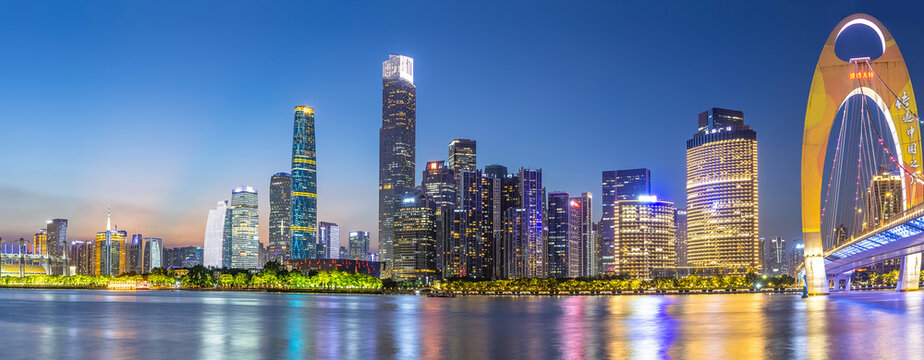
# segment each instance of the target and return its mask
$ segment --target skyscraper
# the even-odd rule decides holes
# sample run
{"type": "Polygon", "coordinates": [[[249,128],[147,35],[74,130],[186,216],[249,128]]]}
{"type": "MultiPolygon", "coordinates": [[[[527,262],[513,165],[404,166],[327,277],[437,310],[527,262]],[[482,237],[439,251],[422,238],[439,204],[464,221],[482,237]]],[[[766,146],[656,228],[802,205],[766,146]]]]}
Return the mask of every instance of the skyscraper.
{"type": "Polygon", "coordinates": [[[436,218],[436,246],[437,252],[436,259],[438,271],[445,277],[451,276],[446,270],[451,266],[447,262],[451,257],[451,232],[453,217],[457,196],[454,172],[441,161],[430,161],[423,172],[422,185],[428,196],[433,201],[435,208],[434,214],[436,218]]]}
{"type": "Polygon", "coordinates": [[[787,256],[786,240],[780,237],[776,237],[768,240],[764,240],[764,274],[772,276],[776,276],[790,273],[787,268],[789,264],[789,260],[787,256]]]}
{"type": "Polygon", "coordinates": [[[488,165],[484,167],[483,173],[488,176],[491,176],[497,178],[505,178],[508,174],[506,166],[495,164],[491,164],[493,165],[488,165]]]}
{"type": "Polygon", "coordinates": [[[133,234],[129,243],[127,243],[126,267],[128,271],[134,272],[137,274],[143,274],[146,272],[144,266],[144,240],[142,234],[133,234]]]}
{"type": "MultiPolygon", "coordinates": [[[[416,185],[415,177],[416,111],[416,88],[414,84],[414,62],[412,58],[401,55],[391,54],[382,64],[383,88],[382,126],[380,130],[379,195],[379,248],[380,260],[390,264],[393,260],[393,217],[402,200],[402,196],[416,185]]],[[[388,276],[387,271],[383,276],[388,276]]]]}
{"type": "Polygon", "coordinates": [[[320,222],[318,227],[319,235],[319,258],[334,259],[339,259],[340,237],[340,227],[336,223],[326,222],[320,222]]]}
{"type": "Polygon", "coordinates": [[[95,269],[95,266],[93,261],[94,257],[94,246],[92,241],[81,241],[73,241],[70,246],[70,250],[69,259],[71,259],[71,263],[75,270],[71,275],[92,275],[95,269]]]}
{"type": "Polygon", "coordinates": [[[524,277],[547,277],[546,254],[547,248],[543,234],[544,220],[543,216],[544,210],[544,188],[542,184],[542,169],[533,170],[521,168],[519,172],[519,177],[522,206],[526,231],[523,237],[523,248],[518,250],[524,254],[524,277]]]}
{"type": "Polygon", "coordinates": [[[47,247],[48,239],[46,229],[40,229],[40,231],[33,236],[32,254],[43,255],[47,253],[47,247]]]}
{"type": "Polygon", "coordinates": [[[107,230],[103,232],[98,232],[94,249],[94,268],[93,275],[102,275],[117,276],[124,271],[126,259],[125,254],[124,243],[127,236],[127,232],[113,230],[111,224],[111,217],[109,211],[107,211],[107,230]]]}
{"type": "Polygon", "coordinates": [[[688,266],[687,254],[688,250],[687,227],[687,211],[684,209],[677,209],[675,215],[675,238],[674,242],[675,250],[676,266],[680,267],[684,267],[688,266]]]}
{"type": "Polygon", "coordinates": [[[904,203],[902,185],[902,178],[900,174],[896,172],[894,173],[884,172],[873,177],[866,191],[866,202],[864,210],[864,229],[879,226],[880,224],[894,215],[902,212],[904,203]]]}
{"type": "Polygon", "coordinates": [[[292,179],[290,174],[283,172],[272,175],[270,186],[270,193],[269,238],[268,257],[270,261],[275,261],[278,263],[283,264],[288,256],[291,232],[290,227],[290,223],[292,219],[291,212],[292,207],[291,196],[292,189],[291,184],[292,179]]]}
{"type": "Polygon", "coordinates": [[[674,219],[675,209],[673,203],[664,201],[659,201],[653,196],[642,195],[637,200],[618,200],[616,208],[616,220],[617,272],[628,275],[635,279],[650,279],[652,269],[675,268],[675,259],[674,240],[675,234],[674,219]]]}
{"type": "Polygon", "coordinates": [[[64,257],[64,263],[54,263],[50,265],[49,272],[52,275],[69,275],[65,272],[68,270],[67,257],[68,240],[67,235],[68,221],[65,219],[53,219],[47,223],[46,229],[47,239],[47,250],[49,255],[53,256],[64,257]]]}
{"type": "Polygon", "coordinates": [[[160,238],[146,238],[144,241],[144,273],[151,273],[154,268],[166,268],[170,266],[164,263],[164,251],[163,240],[160,238]]]}
{"type": "Polygon", "coordinates": [[[370,239],[369,232],[361,231],[354,231],[349,233],[349,255],[351,260],[369,260],[368,256],[370,243],[370,239]]]}
{"type": "Polygon", "coordinates": [[[230,220],[230,211],[227,200],[218,201],[216,208],[209,210],[204,238],[204,266],[209,267],[220,268],[224,266],[225,242],[226,233],[230,233],[230,229],[226,228],[226,220],[230,220]]]}
{"type": "Polygon", "coordinates": [[[581,272],[580,276],[589,277],[598,275],[600,267],[599,245],[596,238],[594,228],[592,194],[588,192],[582,192],[580,198],[572,199],[579,204],[579,223],[577,224],[580,238],[581,253],[581,272]]]}
{"type": "Polygon", "coordinates": [[[552,192],[548,194],[548,209],[547,213],[548,217],[547,221],[548,227],[548,276],[556,278],[568,277],[572,277],[569,267],[569,262],[572,260],[571,255],[571,245],[570,241],[573,236],[572,234],[570,200],[570,195],[566,192],[552,192]]]}
{"type": "Polygon", "coordinates": [[[259,267],[259,228],[258,205],[258,195],[255,189],[249,186],[244,186],[233,189],[231,199],[231,255],[230,268],[251,269],[259,267]]]}
{"type": "Polygon", "coordinates": [[[650,194],[650,170],[645,168],[636,169],[618,170],[615,173],[616,200],[635,200],[640,196],[646,195],[650,194]]]}
{"type": "Polygon", "coordinates": [[[742,111],[713,108],[699,115],[698,126],[699,131],[687,142],[686,159],[687,170],[688,262],[691,266],[704,267],[725,267],[730,274],[736,275],[761,271],[761,259],[758,228],[758,168],[756,132],[744,124],[742,111]]]}
{"type": "Polygon", "coordinates": [[[474,171],[477,169],[476,160],[476,141],[468,139],[454,139],[449,144],[449,152],[448,157],[449,167],[455,172],[457,179],[464,171],[474,171]]]}
{"type": "Polygon", "coordinates": [[[417,280],[422,283],[427,284],[437,277],[436,268],[436,225],[432,202],[427,197],[422,188],[408,193],[402,200],[402,204],[394,218],[394,231],[395,235],[394,244],[394,278],[399,281],[417,280]]]}
{"type": "Polygon", "coordinates": [[[602,208],[602,218],[599,226],[601,243],[601,272],[615,272],[615,207],[617,199],[616,193],[617,187],[617,171],[604,171],[602,174],[602,194],[601,198],[602,208]]]}
{"type": "Polygon", "coordinates": [[[317,238],[317,184],[314,110],[306,106],[296,106],[295,111],[294,131],[292,153],[291,192],[291,238],[290,259],[313,259],[319,257],[316,250],[317,238]]]}

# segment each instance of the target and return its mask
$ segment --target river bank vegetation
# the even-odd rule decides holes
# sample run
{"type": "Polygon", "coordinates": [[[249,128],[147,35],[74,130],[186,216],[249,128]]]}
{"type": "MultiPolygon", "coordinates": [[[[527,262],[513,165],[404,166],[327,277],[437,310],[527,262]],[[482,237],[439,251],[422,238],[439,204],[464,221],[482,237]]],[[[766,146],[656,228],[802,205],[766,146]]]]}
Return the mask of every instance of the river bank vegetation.
{"type": "Polygon", "coordinates": [[[488,280],[480,281],[468,279],[450,279],[439,283],[434,287],[438,290],[467,293],[610,293],[649,291],[723,290],[768,289],[782,290],[799,288],[797,280],[789,275],[782,275],[775,277],[768,277],[750,274],[746,276],[718,276],[709,278],[694,276],[678,278],[657,278],[649,280],[630,279],[623,276],[600,278],[559,279],[551,278],[523,278],[507,280],[488,280]]]}

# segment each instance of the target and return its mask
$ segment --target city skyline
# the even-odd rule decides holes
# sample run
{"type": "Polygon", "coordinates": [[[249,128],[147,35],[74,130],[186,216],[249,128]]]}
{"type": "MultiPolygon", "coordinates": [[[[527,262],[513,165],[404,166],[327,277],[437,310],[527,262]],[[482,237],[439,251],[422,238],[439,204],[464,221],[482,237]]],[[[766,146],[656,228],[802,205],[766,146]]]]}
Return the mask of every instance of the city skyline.
{"type": "MultiPolygon", "coordinates": [[[[184,147],[159,159],[156,149],[132,142],[127,129],[151,131],[168,145],[200,135],[209,122],[221,120],[227,104],[205,101],[194,104],[169,98],[156,107],[198,110],[189,114],[206,120],[182,126],[178,130],[196,130],[180,136],[165,135],[163,127],[180,125],[142,112],[137,120],[125,121],[124,113],[104,105],[75,107],[70,114],[85,117],[101,111],[111,115],[83,125],[104,135],[124,135],[124,153],[141,159],[138,163],[150,168],[133,181],[139,168],[110,152],[100,154],[80,149],[90,140],[66,140],[52,150],[20,145],[44,129],[39,115],[23,116],[24,107],[12,103],[18,100],[35,103],[35,93],[3,94],[1,117],[23,119],[11,125],[14,134],[21,132],[24,139],[11,139],[11,149],[23,149],[23,157],[4,157],[0,165],[10,175],[0,181],[0,196],[12,200],[0,223],[0,235],[5,241],[33,235],[50,218],[69,218],[70,240],[91,240],[100,227],[106,204],[113,203],[113,223],[120,230],[160,237],[168,246],[201,245],[208,211],[236,185],[253,185],[259,193],[269,194],[269,176],[287,169],[286,137],[291,139],[291,107],[303,103],[317,109],[319,172],[319,220],[340,223],[344,232],[369,231],[373,251],[377,246],[374,173],[376,152],[373,132],[380,120],[374,71],[388,53],[401,53],[415,58],[420,80],[420,109],[415,176],[427,161],[446,160],[445,146],[454,138],[470,138],[480,143],[478,168],[497,163],[511,168],[543,168],[543,184],[551,191],[599,193],[601,171],[645,167],[653,171],[653,193],[680,206],[685,202],[681,181],[683,170],[683,143],[694,131],[693,122],[697,113],[715,106],[742,110],[761,137],[761,174],[792,174],[792,179],[761,178],[761,237],[799,238],[798,199],[798,141],[805,104],[804,100],[815,51],[807,51],[791,62],[797,81],[789,84],[795,100],[777,109],[770,105],[781,100],[746,101],[745,97],[759,98],[759,91],[732,94],[709,88],[700,95],[687,92],[665,101],[682,103],[655,116],[667,124],[664,136],[657,130],[611,115],[593,114],[591,123],[580,120],[582,109],[565,120],[577,130],[591,126],[618,130],[613,150],[602,153],[591,161],[572,164],[551,152],[526,153],[519,149],[528,143],[495,134],[523,127],[535,139],[552,141],[554,134],[547,125],[558,116],[537,117],[532,106],[561,106],[516,95],[502,96],[496,102],[503,105],[488,106],[491,121],[485,122],[452,112],[472,100],[439,83],[460,84],[459,75],[440,70],[454,65],[441,51],[427,50],[428,46],[391,42],[349,59],[335,72],[340,75],[355,71],[368,78],[350,85],[363,95],[331,100],[319,94],[337,81],[312,82],[313,89],[287,89],[285,102],[264,101],[236,122],[274,140],[271,147],[261,141],[250,159],[261,165],[231,170],[231,155],[214,159],[216,164],[189,170],[197,161],[173,164],[171,160],[197,159],[196,147],[184,147]],[[62,164],[46,177],[34,178],[27,172],[52,161],[51,153],[75,150],[76,154],[63,155],[77,164],[62,164]],[[635,133],[659,139],[667,150],[654,149],[637,157],[638,140],[623,133],[635,133]],[[342,147],[335,142],[352,143],[366,153],[342,158],[342,147]],[[339,121],[363,134],[361,147],[351,133],[332,126],[339,121]],[[363,116],[355,116],[344,110],[343,102],[361,104],[363,116]],[[156,120],[154,129],[138,124],[144,118],[156,120]],[[90,171],[104,165],[114,173],[90,171]],[[71,158],[89,152],[93,160],[71,158]],[[212,115],[202,110],[213,107],[221,110],[212,115]],[[536,122],[541,131],[525,126],[536,122]],[[780,118],[792,119],[783,127],[780,118]],[[355,175],[342,169],[358,171],[355,175]]],[[[893,35],[909,44],[904,49],[912,79],[919,79],[921,50],[912,46],[912,24],[890,18],[887,10],[867,11],[889,23],[893,35]]],[[[806,26],[823,30],[799,29],[804,38],[797,40],[797,45],[816,50],[828,29],[851,10],[843,10],[806,26]]],[[[581,105],[597,109],[626,94],[610,89],[587,99],[566,98],[559,101],[566,107],[581,105]]],[[[504,67],[486,62],[479,67],[500,80],[532,85],[531,77],[515,71],[495,73],[504,67]]],[[[648,84],[638,84],[650,95],[631,97],[620,105],[652,108],[657,103],[649,98],[658,91],[648,84]]],[[[569,159],[587,151],[583,140],[557,151],[569,159]]],[[[260,196],[260,224],[267,224],[269,208],[267,196],[260,196]]],[[[567,70],[566,79],[578,83],[579,71],[567,70]]],[[[268,226],[261,226],[260,240],[266,245],[268,226]]],[[[752,78],[769,80],[757,67],[752,78]]],[[[747,59],[767,54],[748,54],[747,44],[742,44],[747,59]]],[[[690,61],[716,62],[712,55],[690,61]]],[[[260,68],[265,62],[256,62],[240,69],[260,68]]],[[[601,218],[599,204],[595,204],[594,222],[601,218]]],[[[745,27],[752,35],[761,22],[745,27]]],[[[729,77],[724,72],[708,71],[712,76],[729,77]]],[[[602,141],[594,131],[587,134],[591,140],[602,141]]],[[[539,51],[527,51],[529,55],[542,60],[539,51]]],[[[594,71],[605,70],[603,64],[594,64],[594,71]]],[[[14,76],[13,84],[28,79],[14,76]]],[[[726,35],[716,40],[732,43],[726,35]]],[[[61,124],[64,131],[73,125],[61,124]]]]}

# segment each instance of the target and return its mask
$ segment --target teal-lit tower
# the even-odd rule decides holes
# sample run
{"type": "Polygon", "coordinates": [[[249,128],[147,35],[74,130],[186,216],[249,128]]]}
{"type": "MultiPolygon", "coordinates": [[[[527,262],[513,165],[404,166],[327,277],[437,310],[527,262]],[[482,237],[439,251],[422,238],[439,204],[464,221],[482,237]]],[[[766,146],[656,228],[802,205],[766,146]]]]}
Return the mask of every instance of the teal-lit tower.
{"type": "Polygon", "coordinates": [[[317,189],[316,156],[314,110],[306,106],[297,106],[295,110],[291,180],[291,217],[291,246],[289,247],[291,259],[313,259],[318,258],[316,249],[317,241],[317,189]]]}

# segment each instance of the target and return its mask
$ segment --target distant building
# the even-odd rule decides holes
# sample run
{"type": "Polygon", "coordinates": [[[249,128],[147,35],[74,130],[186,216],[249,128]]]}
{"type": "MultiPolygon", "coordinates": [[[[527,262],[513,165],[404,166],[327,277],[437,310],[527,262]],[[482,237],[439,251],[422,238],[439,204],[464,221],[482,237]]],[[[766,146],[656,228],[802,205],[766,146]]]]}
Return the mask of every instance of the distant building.
{"type": "Polygon", "coordinates": [[[444,161],[432,161],[427,163],[422,178],[422,185],[428,196],[433,202],[435,207],[434,214],[436,218],[436,229],[437,233],[436,244],[437,253],[436,254],[437,270],[446,278],[450,272],[446,270],[452,265],[446,263],[451,257],[452,248],[451,243],[451,225],[457,199],[457,186],[454,171],[445,165],[444,161]]]}
{"type": "Polygon", "coordinates": [[[68,221],[65,219],[53,219],[47,223],[46,229],[47,239],[47,250],[49,255],[59,257],[65,257],[65,262],[54,262],[49,265],[49,273],[52,275],[69,275],[66,273],[67,267],[67,256],[68,240],[67,235],[68,221]]]}
{"type": "Polygon", "coordinates": [[[766,239],[764,241],[764,260],[763,258],[764,269],[763,273],[770,276],[776,276],[789,273],[788,269],[789,261],[787,251],[786,242],[783,238],[777,237],[776,238],[766,239]]]}
{"type": "Polygon", "coordinates": [[[235,188],[232,192],[231,203],[231,259],[230,268],[253,269],[259,267],[259,227],[258,204],[258,194],[254,188],[248,186],[235,188]]]}
{"type": "Polygon", "coordinates": [[[93,261],[94,257],[94,245],[92,241],[78,241],[80,240],[71,242],[69,258],[72,259],[71,264],[75,271],[74,271],[73,275],[93,275],[95,269],[95,265],[93,261]]]}
{"type": "Polygon", "coordinates": [[[582,192],[581,197],[571,199],[578,204],[579,218],[577,225],[580,232],[581,260],[581,276],[588,277],[595,276],[600,273],[601,260],[598,249],[599,247],[595,233],[594,225],[592,194],[588,192],[582,192]]]}
{"type": "Polygon", "coordinates": [[[523,257],[522,261],[525,267],[522,274],[517,274],[517,277],[547,277],[547,258],[546,254],[547,248],[543,234],[544,222],[544,188],[542,184],[542,169],[533,170],[521,168],[518,175],[520,196],[525,225],[525,232],[522,236],[521,248],[513,250],[523,257]]]}
{"type": "Polygon", "coordinates": [[[652,269],[665,268],[675,268],[675,252],[674,245],[675,229],[674,220],[675,210],[673,202],[659,201],[653,196],[643,195],[635,200],[618,200],[616,208],[616,237],[615,242],[618,247],[617,256],[617,272],[628,275],[635,279],[647,279],[651,278],[652,269]]]}
{"type": "Polygon", "coordinates": [[[650,181],[650,170],[645,168],[636,169],[618,170],[615,173],[616,200],[635,200],[640,196],[651,194],[650,181]]]}
{"type": "Polygon", "coordinates": [[[126,259],[124,245],[127,234],[125,231],[117,231],[112,229],[109,213],[107,212],[107,231],[97,233],[93,259],[94,264],[93,275],[102,275],[117,276],[124,272],[126,259]]]}
{"type": "Polygon", "coordinates": [[[292,219],[290,225],[291,237],[290,258],[295,259],[312,259],[318,257],[317,248],[317,177],[314,109],[306,106],[296,106],[295,111],[294,131],[292,150],[291,190],[291,213],[292,219]]]}
{"type": "Polygon", "coordinates": [[[802,265],[804,260],[804,242],[800,239],[795,239],[789,247],[789,263],[787,269],[790,275],[798,278],[798,274],[795,270],[802,265]]]}
{"type": "Polygon", "coordinates": [[[687,173],[686,178],[687,202],[688,264],[695,267],[726,267],[731,275],[743,275],[749,272],[761,272],[758,220],[758,168],[756,132],[743,122],[743,113],[739,111],[715,108],[699,114],[698,131],[686,144],[686,157],[687,173]]]}
{"type": "Polygon", "coordinates": [[[164,248],[163,240],[160,238],[146,238],[144,241],[144,273],[151,273],[154,268],[166,268],[164,258],[164,248]]]}
{"type": "Polygon", "coordinates": [[[319,253],[322,258],[335,259],[339,259],[340,237],[340,227],[336,223],[326,222],[319,222],[319,232],[318,236],[319,240],[319,253]]]}
{"type": "Polygon", "coordinates": [[[578,244],[574,241],[580,234],[575,234],[576,230],[571,202],[571,196],[566,192],[550,192],[548,196],[547,220],[548,228],[548,276],[554,278],[575,277],[579,276],[578,271],[571,263],[580,264],[580,258],[578,244]]]}
{"type": "MultiPolygon", "coordinates": [[[[416,147],[416,88],[414,84],[414,59],[403,55],[391,54],[382,64],[382,92],[383,96],[382,117],[382,125],[380,129],[379,172],[379,244],[378,249],[381,261],[388,263],[393,261],[394,234],[393,225],[394,216],[402,201],[402,196],[416,185],[415,175],[416,147]]],[[[386,278],[391,274],[385,274],[386,278]]]]}
{"type": "Polygon", "coordinates": [[[230,210],[228,206],[228,201],[219,201],[215,209],[209,210],[204,239],[204,254],[203,265],[207,267],[220,268],[224,266],[225,240],[226,236],[230,239],[230,228],[226,227],[226,220],[230,220],[230,210]]]}
{"type": "Polygon", "coordinates": [[[344,259],[305,259],[301,260],[289,260],[288,264],[292,265],[294,269],[300,272],[305,276],[315,271],[340,271],[350,273],[354,273],[370,275],[379,278],[381,275],[384,263],[375,261],[352,260],[344,259]]]}
{"type": "Polygon", "coordinates": [[[508,176],[507,168],[504,166],[496,164],[491,164],[493,165],[488,165],[484,167],[484,171],[483,172],[486,176],[490,176],[496,178],[504,178],[508,176]]]}
{"type": "Polygon", "coordinates": [[[47,236],[46,229],[40,229],[40,231],[33,235],[32,254],[43,255],[47,253],[47,236]]]}
{"type": "Polygon", "coordinates": [[[370,260],[367,256],[370,250],[370,236],[369,232],[363,231],[354,231],[349,233],[349,249],[350,259],[355,260],[370,260]]]}
{"type": "Polygon", "coordinates": [[[272,175],[270,186],[270,198],[269,233],[268,259],[282,264],[288,255],[291,234],[290,230],[292,201],[291,200],[291,183],[292,179],[290,174],[283,172],[272,175]]]}
{"type": "Polygon", "coordinates": [[[678,267],[684,267],[688,266],[687,255],[687,213],[685,209],[677,209],[675,215],[675,252],[676,262],[678,267]]]}
{"type": "Polygon", "coordinates": [[[393,278],[397,281],[419,281],[427,285],[437,278],[436,267],[436,221],[433,210],[434,205],[421,188],[406,194],[394,218],[394,257],[393,278]]]}
{"type": "Polygon", "coordinates": [[[144,266],[144,240],[142,234],[133,234],[130,241],[126,245],[126,249],[127,253],[126,258],[126,266],[128,271],[138,274],[143,274],[146,272],[144,266]]]}
{"type": "Polygon", "coordinates": [[[170,267],[189,268],[193,267],[197,265],[202,265],[203,259],[203,248],[192,246],[182,247],[173,248],[173,258],[170,267]]]}
{"type": "Polygon", "coordinates": [[[476,141],[468,139],[454,139],[449,144],[449,148],[448,161],[450,169],[452,169],[456,175],[457,179],[463,172],[470,171],[474,171],[477,169],[476,160],[476,141]]]}
{"type": "Polygon", "coordinates": [[[894,215],[902,212],[904,203],[902,187],[902,176],[896,172],[894,173],[885,172],[873,177],[866,191],[866,205],[864,209],[864,220],[863,229],[872,228],[880,225],[894,215]]]}

